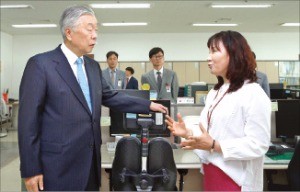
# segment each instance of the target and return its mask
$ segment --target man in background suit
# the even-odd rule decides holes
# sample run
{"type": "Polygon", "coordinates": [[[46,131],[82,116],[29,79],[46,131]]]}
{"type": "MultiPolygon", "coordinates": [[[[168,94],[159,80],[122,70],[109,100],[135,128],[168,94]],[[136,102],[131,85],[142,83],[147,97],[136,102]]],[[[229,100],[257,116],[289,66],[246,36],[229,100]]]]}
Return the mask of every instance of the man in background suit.
{"type": "Polygon", "coordinates": [[[152,70],[147,73],[142,75],[141,79],[142,87],[144,83],[145,84],[150,84],[150,90],[154,90],[158,93],[157,95],[157,99],[165,99],[169,100],[173,103],[177,103],[178,89],[179,91],[178,79],[176,73],[173,71],[166,69],[163,67],[164,63],[164,52],[161,48],[157,47],[155,47],[149,51],[149,59],[150,61],[153,65],[153,70],[152,70]]]}
{"type": "Polygon", "coordinates": [[[104,71],[103,69],[103,76],[104,78],[108,83],[112,90],[113,89],[123,89],[125,86],[125,81],[126,77],[125,76],[125,72],[117,68],[118,62],[118,53],[114,51],[109,51],[106,55],[108,66],[104,71]]]}
{"type": "MultiPolygon", "coordinates": [[[[256,69],[257,80],[256,82],[260,85],[265,92],[270,99],[270,89],[268,80],[267,75],[262,72],[261,72],[257,70],[256,69]]],[[[253,52],[252,52],[255,59],[256,59],[256,54],[253,52]]]]}
{"type": "Polygon", "coordinates": [[[138,89],[138,82],[136,78],[134,76],[133,78],[134,70],[132,67],[128,67],[125,69],[126,79],[126,89],[138,89]]]}
{"type": "Polygon", "coordinates": [[[268,79],[266,75],[266,74],[263,73],[259,71],[256,71],[257,78],[257,82],[262,88],[265,92],[270,99],[270,89],[268,79]]]}
{"type": "Polygon", "coordinates": [[[33,56],[28,61],[20,85],[18,135],[21,167],[20,166],[21,175],[24,179],[27,190],[36,192],[40,190],[53,191],[79,191],[88,190],[99,191],[101,176],[101,158],[100,154],[101,138],[100,126],[101,104],[122,112],[139,113],[148,113],[150,109],[156,111],[166,111],[166,107],[141,99],[127,96],[110,89],[102,74],[99,64],[94,60],[83,55],[91,52],[96,43],[98,23],[93,10],[83,6],[74,6],[66,9],[63,13],[60,20],[60,27],[64,42],[54,50],[33,56]]]}

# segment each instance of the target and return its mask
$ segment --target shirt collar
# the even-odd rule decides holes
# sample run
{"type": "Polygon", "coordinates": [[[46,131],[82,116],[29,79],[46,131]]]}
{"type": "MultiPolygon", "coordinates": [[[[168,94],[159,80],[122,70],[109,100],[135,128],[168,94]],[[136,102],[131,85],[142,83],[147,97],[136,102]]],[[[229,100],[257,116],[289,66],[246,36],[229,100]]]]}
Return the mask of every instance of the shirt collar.
{"type": "Polygon", "coordinates": [[[132,76],[132,75],[128,77],[125,77],[129,79],[127,80],[130,80],[132,76]]]}
{"type": "Polygon", "coordinates": [[[163,70],[164,68],[163,67],[159,70],[154,69],[154,73],[156,76],[158,71],[161,72],[161,76],[163,74],[163,70]]]}
{"type": "Polygon", "coordinates": [[[117,68],[116,67],[113,71],[112,69],[108,67],[110,72],[112,71],[117,72],[117,68]]]}
{"type": "MultiPolygon", "coordinates": [[[[78,59],[77,55],[70,50],[63,42],[61,46],[62,51],[66,57],[68,61],[72,66],[73,63],[74,65],[77,59],[78,59]]],[[[79,57],[84,61],[83,59],[83,56],[79,57]]],[[[83,61],[83,65],[84,63],[83,61]]]]}

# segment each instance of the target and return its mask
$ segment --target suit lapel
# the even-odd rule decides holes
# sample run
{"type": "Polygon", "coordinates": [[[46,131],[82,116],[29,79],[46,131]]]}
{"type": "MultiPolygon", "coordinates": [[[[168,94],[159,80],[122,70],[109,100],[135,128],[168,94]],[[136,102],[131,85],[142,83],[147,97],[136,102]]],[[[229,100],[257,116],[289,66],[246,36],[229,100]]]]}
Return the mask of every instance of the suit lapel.
{"type": "Polygon", "coordinates": [[[105,72],[108,80],[107,84],[108,83],[113,89],[114,87],[113,83],[112,85],[111,76],[111,72],[110,68],[107,68],[105,72]]]}
{"type": "Polygon", "coordinates": [[[169,75],[167,70],[163,69],[162,84],[161,91],[164,89],[166,89],[167,79],[169,75]]]}
{"type": "Polygon", "coordinates": [[[82,91],[70,66],[67,59],[61,50],[60,46],[56,49],[57,53],[57,58],[54,58],[57,63],[56,69],[59,74],[61,77],[66,83],[70,88],[74,94],[81,104],[85,107],[88,112],[90,112],[86,101],[82,91]]]}
{"type": "MultiPolygon", "coordinates": [[[[115,84],[115,88],[119,88],[118,84],[119,82],[120,79],[121,81],[122,82],[122,79],[120,77],[120,71],[118,70],[116,70],[116,75],[115,84]]],[[[121,89],[122,87],[122,83],[121,84],[121,89]]]]}
{"type": "Polygon", "coordinates": [[[152,86],[155,90],[158,90],[158,88],[156,80],[154,74],[154,70],[151,70],[149,73],[150,86],[151,84],[152,86]]]}
{"type": "Polygon", "coordinates": [[[118,77],[119,79],[118,75],[119,77],[118,72],[120,71],[116,70],[115,75],[114,88],[115,89],[119,88],[118,87],[118,77]]]}
{"type": "MultiPolygon", "coordinates": [[[[98,84],[95,82],[99,81],[99,74],[97,72],[97,70],[93,69],[93,65],[87,59],[84,59],[85,63],[85,67],[88,79],[89,84],[90,96],[91,94],[92,109],[93,111],[96,110],[96,106],[98,106],[97,100],[98,102],[97,95],[97,90],[98,90],[96,86],[98,84]],[[98,76],[98,79],[97,77],[98,76]]],[[[89,110],[88,107],[87,109],[89,110]]],[[[85,58],[85,56],[83,57],[85,58]]]]}

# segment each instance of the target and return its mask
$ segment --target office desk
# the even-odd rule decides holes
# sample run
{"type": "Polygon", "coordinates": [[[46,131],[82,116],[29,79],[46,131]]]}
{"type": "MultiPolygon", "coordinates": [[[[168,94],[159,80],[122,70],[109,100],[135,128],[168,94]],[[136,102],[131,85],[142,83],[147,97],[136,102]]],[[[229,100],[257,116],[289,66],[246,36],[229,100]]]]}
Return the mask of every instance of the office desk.
{"type": "MultiPolygon", "coordinates": [[[[200,160],[197,155],[190,150],[176,149],[173,150],[174,158],[177,169],[200,169],[202,166],[200,160]]],[[[265,156],[264,165],[263,169],[287,169],[290,160],[273,160],[267,156],[265,156]]],[[[113,168],[112,167],[112,163],[114,158],[114,152],[108,152],[106,145],[107,144],[105,144],[101,146],[101,150],[102,158],[101,160],[102,168],[109,169],[113,168]]]]}
{"type": "MultiPolygon", "coordinates": [[[[274,160],[270,158],[267,156],[265,156],[264,165],[264,172],[266,181],[264,182],[265,184],[265,190],[274,190],[274,186],[273,177],[276,177],[278,182],[279,177],[281,182],[286,183],[285,185],[287,185],[287,183],[283,181],[287,181],[287,175],[286,171],[288,167],[290,160],[274,160]],[[277,175],[279,169],[281,173],[282,174],[277,175]]],[[[282,190],[284,189],[279,189],[282,190]]]]}
{"type": "Polygon", "coordinates": [[[274,169],[279,170],[283,170],[288,168],[288,163],[289,165],[290,160],[273,160],[267,156],[265,156],[264,165],[264,170],[274,169]]]}

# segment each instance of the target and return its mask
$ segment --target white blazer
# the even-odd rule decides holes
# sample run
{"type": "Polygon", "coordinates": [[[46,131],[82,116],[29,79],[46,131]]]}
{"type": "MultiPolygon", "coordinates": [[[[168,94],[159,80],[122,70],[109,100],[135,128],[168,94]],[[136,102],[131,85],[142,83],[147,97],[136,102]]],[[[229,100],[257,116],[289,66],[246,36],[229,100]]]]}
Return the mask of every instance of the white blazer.
{"type": "MultiPolygon", "coordinates": [[[[232,178],[238,185],[242,187],[242,191],[263,191],[263,172],[264,156],[268,149],[270,140],[271,103],[267,96],[260,86],[256,83],[245,83],[240,89],[233,93],[227,94],[224,97],[214,110],[211,119],[211,126],[208,133],[221,144],[222,153],[215,152],[211,153],[207,151],[199,150],[193,150],[199,156],[203,163],[211,163],[223,170],[226,174],[232,178]]],[[[205,107],[201,113],[200,121],[206,129],[207,127],[207,112],[212,103],[214,105],[228,88],[230,84],[224,84],[220,89],[217,99],[214,99],[217,93],[218,92],[212,89],[208,94],[205,107]]]]}

